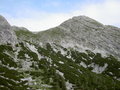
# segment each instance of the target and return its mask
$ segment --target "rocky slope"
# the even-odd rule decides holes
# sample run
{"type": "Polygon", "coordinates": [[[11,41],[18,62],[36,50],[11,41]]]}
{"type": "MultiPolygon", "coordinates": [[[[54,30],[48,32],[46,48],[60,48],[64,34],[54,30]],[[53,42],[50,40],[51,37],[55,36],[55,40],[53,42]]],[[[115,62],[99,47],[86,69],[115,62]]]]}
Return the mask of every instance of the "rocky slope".
{"type": "Polygon", "coordinates": [[[0,41],[0,79],[0,90],[119,90],[120,88],[120,51],[120,42],[119,44],[120,38],[120,29],[116,27],[110,26],[106,26],[88,17],[84,16],[74,17],[64,22],[59,26],[48,30],[36,33],[33,33],[26,29],[21,27],[11,26],[8,23],[1,15],[0,17],[0,32],[6,32],[3,34],[0,33],[1,38],[0,41]]]}

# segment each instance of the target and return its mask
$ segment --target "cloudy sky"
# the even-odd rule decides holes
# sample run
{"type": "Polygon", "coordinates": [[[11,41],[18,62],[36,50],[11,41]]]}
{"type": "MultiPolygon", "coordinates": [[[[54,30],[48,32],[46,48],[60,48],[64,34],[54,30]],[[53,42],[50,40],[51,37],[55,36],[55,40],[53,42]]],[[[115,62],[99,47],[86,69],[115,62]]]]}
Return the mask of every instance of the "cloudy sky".
{"type": "Polygon", "coordinates": [[[0,0],[0,14],[4,16],[9,22],[11,25],[22,26],[27,28],[32,31],[40,31],[57,26],[64,21],[74,16],[85,15],[97,20],[102,23],[105,24],[113,25],[119,27],[120,27],[120,0],[0,0]]]}

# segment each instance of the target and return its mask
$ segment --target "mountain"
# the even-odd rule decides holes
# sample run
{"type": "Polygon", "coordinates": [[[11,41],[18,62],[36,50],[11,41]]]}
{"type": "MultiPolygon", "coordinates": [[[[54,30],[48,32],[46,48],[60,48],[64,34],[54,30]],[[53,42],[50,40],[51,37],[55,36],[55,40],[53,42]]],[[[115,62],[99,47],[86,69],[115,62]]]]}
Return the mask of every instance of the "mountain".
{"type": "Polygon", "coordinates": [[[82,16],[74,17],[64,22],[58,26],[45,31],[35,33],[30,31],[23,27],[11,26],[9,24],[4,17],[0,16],[0,36],[2,37],[0,40],[0,81],[1,79],[0,86],[0,90],[119,90],[120,88],[120,37],[120,29],[116,27],[108,25],[104,25],[86,16],[82,16]]]}

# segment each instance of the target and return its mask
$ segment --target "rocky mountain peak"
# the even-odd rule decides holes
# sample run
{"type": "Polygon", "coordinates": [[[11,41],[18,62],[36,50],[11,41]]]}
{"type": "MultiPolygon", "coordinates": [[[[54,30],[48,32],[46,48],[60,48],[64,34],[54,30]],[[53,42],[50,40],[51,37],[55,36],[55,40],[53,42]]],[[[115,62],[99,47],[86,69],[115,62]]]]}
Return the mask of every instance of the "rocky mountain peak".
{"type": "Polygon", "coordinates": [[[112,54],[116,56],[120,57],[120,52],[119,54],[120,46],[119,48],[120,42],[119,44],[120,40],[119,38],[120,34],[120,29],[112,26],[107,26],[102,24],[97,21],[86,16],[76,16],[78,17],[74,17],[62,23],[59,27],[59,28],[68,34],[66,34],[67,40],[66,38],[67,43],[72,40],[72,43],[76,43],[80,46],[81,44],[84,48],[85,47],[92,49],[92,51],[94,50],[98,51],[101,50],[106,52],[104,53],[108,52],[106,53],[112,54]]]}
{"type": "Polygon", "coordinates": [[[0,15],[0,27],[7,29],[11,28],[10,27],[10,25],[4,17],[0,15]]]}
{"type": "Polygon", "coordinates": [[[85,28],[89,28],[89,30],[94,29],[100,29],[104,28],[104,25],[101,23],[93,19],[86,16],[78,16],[74,17],[64,22],[60,25],[61,28],[68,29],[73,31],[74,29],[75,31],[80,30],[78,31],[85,29],[85,28]]]}
{"type": "Polygon", "coordinates": [[[15,34],[10,25],[4,17],[0,15],[0,44],[4,44],[8,43],[15,44],[17,42],[17,38],[15,34]]]}

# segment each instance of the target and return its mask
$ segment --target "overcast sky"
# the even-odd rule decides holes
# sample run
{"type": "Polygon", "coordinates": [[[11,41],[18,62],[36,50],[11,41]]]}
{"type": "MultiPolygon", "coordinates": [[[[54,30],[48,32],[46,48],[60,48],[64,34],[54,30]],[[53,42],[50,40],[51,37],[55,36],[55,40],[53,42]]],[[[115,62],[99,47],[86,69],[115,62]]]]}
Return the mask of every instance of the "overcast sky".
{"type": "Polygon", "coordinates": [[[27,28],[31,31],[40,31],[44,30],[57,26],[64,21],[74,16],[85,15],[97,20],[102,23],[105,24],[113,25],[119,27],[120,27],[120,0],[0,0],[0,14],[2,15],[8,20],[11,25],[22,26],[27,28]]]}

